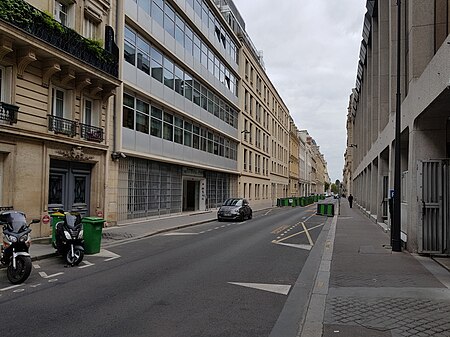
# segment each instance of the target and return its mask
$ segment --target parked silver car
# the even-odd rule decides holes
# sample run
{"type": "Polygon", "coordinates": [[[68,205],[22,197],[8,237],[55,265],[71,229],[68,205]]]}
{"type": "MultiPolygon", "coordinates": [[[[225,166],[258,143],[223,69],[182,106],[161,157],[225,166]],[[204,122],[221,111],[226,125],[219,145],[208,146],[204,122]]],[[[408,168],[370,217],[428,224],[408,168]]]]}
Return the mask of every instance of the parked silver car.
{"type": "Polygon", "coordinates": [[[252,210],[247,200],[243,198],[230,198],[225,201],[219,209],[217,215],[218,221],[222,221],[227,219],[234,220],[238,220],[242,221],[245,219],[252,219],[252,210]]]}

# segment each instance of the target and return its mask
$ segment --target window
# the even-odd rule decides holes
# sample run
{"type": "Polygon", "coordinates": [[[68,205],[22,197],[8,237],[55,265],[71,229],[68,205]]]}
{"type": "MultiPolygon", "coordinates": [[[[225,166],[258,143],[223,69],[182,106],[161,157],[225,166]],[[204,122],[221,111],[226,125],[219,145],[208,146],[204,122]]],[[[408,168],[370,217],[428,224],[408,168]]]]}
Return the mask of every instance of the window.
{"type": "Polygon", "coordinates": [[[138,46],[137,55],[137,68],[141,70],[147,74],[150,74],[150,46],[146,41],[142,39],[138,36],[137,39],[137,48],[138,46]]]}
{"type": "Polygon", "coordinates": [[[247,171],[247,151],[248,150],[244,149],[243,156],[243,170],[246,171],[247,171]]]}
{"type": "Polygon", "coordinates": [[[89,39],[96,40],[98,35],[98,23],[90,18],[85,17],[84,24],[84,37],[85,37],[89,39]]]}
{"type": "Polygon", "coordinates": [[[164,23],[164,29],[173,37],[175,37],[175,13],[171,6],[166,3],[165,2],[164,10],[165,8],[164,23]]]}
{"type": "Polygon", "coordinates": [[[60,117],[64,117],[66,114],[65,110],[66,108],[66,103],[65,101],[66,97],[66,93],[64,90],[56,88],[52,88],[52,115],[55,116],[60,117]]]}
{"type": "Polygon", "coordinates": [[[183,144],[183,121],[182,119],[178,117],[174,117],[174,142],[181,144],[183,144]]]}
{"type": "Polygon", "coordinates": [[[125,27],[125,31],[124,50],[124,57],[125,61],[129,62],[130,64],[135,65],[135,58],[136,50],[135,46],[136,42],[136,34],[131,30],[127,27],[125,27]]]}
{"type": "Polygon", "coordinates": [[[151,49],[151,76],[160,82],[164,81],[163,80],[163,69],[162,65],[163,61],[163,57],[161,53],[156,49],[153,46],[151,49]]]}
{"type": "Polygon", "coordinates": [[[200,149],[200,127],[194,125],[193,128],[192,140],[192,144],[193,148],[198,149],[200,149]]]}
{"type": "Polygon", "coordinates": [[[192,124],[188,122],[185,121],[184,124],[184,145],[191,147],[192,145],[192,124]]]}
{"type": "Polygon", "coordinates": [[[151,121],[150,134],[153,136],[160,138],[162,137],[162,110],[152,106],[151,109],[151,121]]]}
{"type": "Polygon", "coordinates": [[[123,118],[122,122],[124,127],[131,129],[134,129],[134,97],[124,94],[123,101],[123,118]]]}
{"type": "Polygon", "coordinates": [[[0,102],[4,102],[5,97],[4,92],[5,85],[4,84],[4,79],[5,75],[4,68],[2,67],[0,67],[0,102]]]}
{"type": "Polygon", "coordinates": [[[164,84],[168,87],[172,89],[174,89],[174,65],[172,61],[165,57],[164,58],[164,84]]]}
{"type": "Polygon", "coordinates": [[[149,133],[149,116],[150,108],[149,104],[141,100],[137,99],[136,100],[136,131],[138,131],[147,134],[149,133]]]}
{"type": "Polygon", "coordinates": [[[162,0],[153,0],[152,3],[152,7],[151,11],[152,15],[152,18],[162,26],[163,26],[164,17],[163,10],[163,4],[162,0]]]}
{"type": "Polygon", "coordinates": [[[175,87],[175,91],[182,96],[183,96],[183,80],[184,74],[183,70],[176,65],[175,66],[175,83],[174,81],[175,87]]]}
{"type": "Polygon", "coordinates": [[[84,118],[83,120],[85,125],[94,125],[97,123],[93,123],[93,101],[89,99],[85,99],[84,102],[84,118]]]}
{"type": "Polygon", "coordinates": [[[71,4],[69,3],[58,0],[55,0],[54,17],[55,20],[59,22],[63,25],[69,27],[70,27],[70,12],[71,4]]]}
{"type": "Polygon", "coordinates": [[[163,135],[163,138],[166,140],[173,141],[173,115],[166,113],[164,113],[163,135]]]}
{"type": "MultiPolygon", "coordinates": [[[[183,20],[177,15],[176,16],[176,21],[175,19],[176,24],[175,29],[175,38],[178,43],[182,46],[184,47],[185,46],[184,39],[185,34],[184,33],[184,29],[185,25],[183,20]]],[[[192,48],[190,52],[191,54],[192,50],[192,48]]]]}

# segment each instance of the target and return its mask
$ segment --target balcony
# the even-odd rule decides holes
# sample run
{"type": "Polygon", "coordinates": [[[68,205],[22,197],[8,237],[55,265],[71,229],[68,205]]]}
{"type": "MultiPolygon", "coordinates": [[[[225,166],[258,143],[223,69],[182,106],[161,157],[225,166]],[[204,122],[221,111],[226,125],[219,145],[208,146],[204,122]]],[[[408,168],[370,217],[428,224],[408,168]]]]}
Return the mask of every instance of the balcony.
{"type": "Polygon", "coordinates": [[[102,128],[97,127],[80,123],[80,134],[81,138],[90,141],[98,142],[102,142],[103,140],[103,135],[104,133],[102,128]]]}
{"type": "Polygon", "coordinates": [[[22,0],[0,0],[0,20],[18,28],[35,37],[51,45],[96,68],[113,76],[118,78],[118,51],[117,47],[113,41],[106,41],[112,50],[108,51],[100,47],[96,42],[83,37],[73,30],[62,25],[47,14],[39,10],[22,0]],[[114,56],[111,52],[114,52],[114,56]]]}
{"type": "Polygon", "coordinates": [[[0,120],[8,122],[11,125],[15,123],[17,123],[17,116],[19,108],[19,107],[14,105],[2,102],[0,102],[0,120]]]}
{"type": "Polygon", "coordinates": [[[100,143],[104,141],[104,130],[98,127],[85,124],[75,121],[52,115],[48,115],[48,130],[52,131],[56,134],[63,134],[70,137],[75,137],[77,134],[77,128],[79,125],[80,131],[80,138],[89,141],[96,142],[100,143]]]}
{"type": "Polygon", "coordinates": [[[60,117],[51,115],[48,115],[49,119],[48,120],[48,130],[54,132],[58,134],[64,134],[68,136],[73,137],[77,134],[76,130],[77,126],[77,122],[60,117]]]}

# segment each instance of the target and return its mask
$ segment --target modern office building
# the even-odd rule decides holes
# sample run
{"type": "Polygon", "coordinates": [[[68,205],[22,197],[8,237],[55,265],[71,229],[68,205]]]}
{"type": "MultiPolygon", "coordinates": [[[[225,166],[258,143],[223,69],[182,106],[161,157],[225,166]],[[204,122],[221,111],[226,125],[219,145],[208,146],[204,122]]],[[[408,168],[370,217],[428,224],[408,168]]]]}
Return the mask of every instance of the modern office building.
{"type": "MultiPolygon", "coordinates": [[[[209,0],[139,0],[124,0],[124,34],[121,40],[123,85],[117,105],[122,117],[117,123],[116,167],[118,180],[116,222],[158,215],[216,208],[228,197],[237,195],[238,179],[238,147],[241,135],[239,126],[239,58],[240,42],[214,3],[209,0]]],[[[114,206],[109,211],[114,213],[114,206]]]]}
{"type": "MultiPolygon", "coordinates": [[[[108,181],[109,142],[112,120],[112,98],[114,91],[120,84],[118,77],[117,47],[114,43],[116,8],[110,1],[100,0],[76,1],[49,0],[31,1],[0,1],[0,206],[9,207],[26,212],[28,218],[39,218],[47,213],[52,205],[69,210],[78,210],[84,215],[101,215],[109,202],[103,188],[108,181]]],[[[51,230],[46,217],[42,223],[32,225],[34,237],[47,236],[51,230]]]]}
{"type": "Polygon", "coordinates": [[[397,37],[397,6],[395,1],[367,1],[367,12],[364,19],[363,38],[361,44],[355,92],[352,99],[349,117],[353,129],[352,152],[353,167],[351,177],[353,185],[351,189],[357,202],[375,222],[390,226],[387,201],[394,191],[395,155],[395,142],[400,142],[401,172],[401,238],[408,251],[435,254],[450,254],[450,178],[449,167],[450,147],[450,66],[450,37],[450,5],[448,1],[401,1],[400,41],[397,37]],[[399,82],[401,116],[400,137],[396,140],[395,129],[397,78],[399,82]],[[399,43],[400,49],[399,64],[397,60],[397,47],[399,43]],[[396,77],[398,68],[400,72],[400,78],[396,77]]]}

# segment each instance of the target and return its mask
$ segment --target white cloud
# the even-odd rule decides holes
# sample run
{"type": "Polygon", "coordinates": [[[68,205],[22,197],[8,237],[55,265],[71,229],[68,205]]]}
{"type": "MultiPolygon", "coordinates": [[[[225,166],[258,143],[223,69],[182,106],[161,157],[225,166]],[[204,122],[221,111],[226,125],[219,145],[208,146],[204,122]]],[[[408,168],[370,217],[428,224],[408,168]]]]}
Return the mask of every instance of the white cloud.
{"type": "Polygon", "coordinates": [[[346,141],[346,131],[345,127],[349,94],[355,85],[356,73],[365,7],[365,1],[357,0],[341,0],[337,1],[323,0],[280,0],[275,2],[271,0],[233,0],[246,24],[246,30],[255,46],[259,50],[263,50],[267,74],[287,106],[299,129],[308,129],[311,136],[315,139],[326,159],[331,180],[342,179],[343,159],[346,141]]]}

